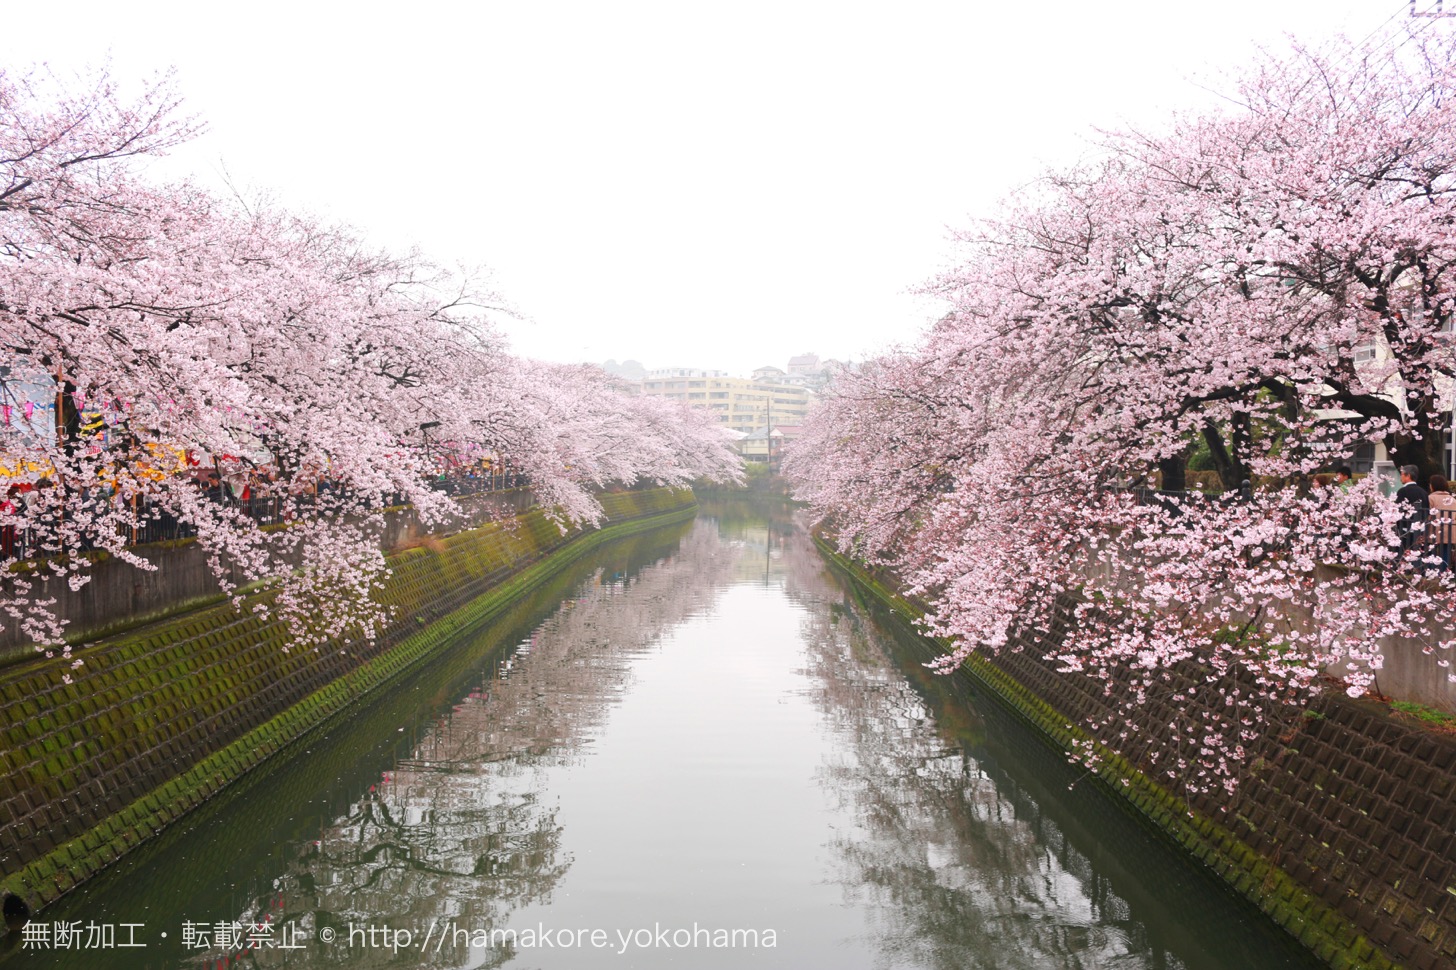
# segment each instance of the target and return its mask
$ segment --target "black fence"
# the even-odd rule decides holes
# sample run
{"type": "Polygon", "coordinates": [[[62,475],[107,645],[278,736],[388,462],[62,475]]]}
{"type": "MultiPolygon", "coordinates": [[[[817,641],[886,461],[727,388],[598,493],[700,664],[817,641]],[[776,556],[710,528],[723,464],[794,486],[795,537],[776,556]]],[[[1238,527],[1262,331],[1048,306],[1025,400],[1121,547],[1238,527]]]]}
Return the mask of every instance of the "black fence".
{"type": "MultiPolygon", "coordinates": [[[[252,484],[245,491],[246,499],[219,484],[204,489],[205,496],[211,501],[238,511],[261,526],[281,524],[306,513],[320,501],[315,494],[287,495],[254,494],[252,484]]],[[[127,529],[123,539],[126,545],[141,545],[192,538],[197,534],[194,524],[178,519],[168,508],[140,499],[135,507],[135,525],[127,529]]],[[[8,509],[0,509],[0,559],[20,560],[59,553],[52,529],[34,526],[25,528],[3,524],[4,517],[12,513],[8,509]]],[[[508,473],[492,475],[441,476],[428,482],[431,489],[455,497],[487,494],[528,487],[530,482],[525,475],[508,473]]],[[[382,508],[407,504],[403,493],[384,495],[376,506],[382,508]]],[[[326,481],[318,485],[319,493],[347,497],[347,491],[326,481]]],[[[83,538],[78,551],[87,551],[97,546],[93,538],[83,538]]],[[[25,500],[23,494],[6,499],[7,504],[25,500]]]]}

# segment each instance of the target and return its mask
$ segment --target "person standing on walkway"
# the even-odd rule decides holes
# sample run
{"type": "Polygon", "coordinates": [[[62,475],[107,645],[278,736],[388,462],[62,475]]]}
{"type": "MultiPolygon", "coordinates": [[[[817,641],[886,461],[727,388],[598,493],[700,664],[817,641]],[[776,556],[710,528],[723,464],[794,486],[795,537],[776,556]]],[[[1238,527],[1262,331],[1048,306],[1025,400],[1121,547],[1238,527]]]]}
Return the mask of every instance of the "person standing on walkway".
{"type": "Polygon", "coordinates": [[[1441,474],[1434,474],[1430,477],[1428,499],[1430,520],[1428,524],[1429,540],[1440,559],[1439,569],[1444,571],[1451,568],[1453,529],[1456,525],[1456,497],[1450,490],[1448,479],[1441,474]]]}
{"type": "Polygon", "coordinates": [[[1429,493],[1417,483],[1418,466],[1408,464],[1400,467],[1400,475],[1402,486],[1395,495],[1395,500],[1401,508],[1401,516],[1398,527],[1402,552],[1408,552],[1420,542],[1429,513],[1429,493]]]}

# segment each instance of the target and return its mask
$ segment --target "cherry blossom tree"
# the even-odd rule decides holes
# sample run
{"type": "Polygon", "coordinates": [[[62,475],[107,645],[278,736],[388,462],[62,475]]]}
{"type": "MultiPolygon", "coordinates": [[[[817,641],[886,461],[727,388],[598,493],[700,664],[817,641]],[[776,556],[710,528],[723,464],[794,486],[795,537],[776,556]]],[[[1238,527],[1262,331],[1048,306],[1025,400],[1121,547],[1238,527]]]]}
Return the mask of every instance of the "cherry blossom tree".
{"type": "Polygon", "coordinates": [[[590,491],[614,482],[631,483],[640,480],[681,487],[699,479],[737,480],[741,463],[728,447],[728,437],[706,412],[681,402],[628,394],[616,380],[594,365],[563,365],[532,361],[521,361],[512,398],[516,431],[530,445],[519,448],[523,470],[531,477],[544,505],[557,507],[571,518],[594,522],[601,511],[590,491]]]}
{"type": "Polygon", "coordinates": [[[7,503],[5,525],[37,537],[36,563],[13,569],[19,550],[6,548],[0,613],[39,645],[59,644],[65,629],[43,593],[45,579],[85,583],[91,548],[143,569],[151,567],[127,545],[149,518],[166,515],[191,524],[226,590],[233,575],[276,583],[276,594],[256,607],[281,611],[301,644],[375,631],[384,619],[370,593],[388,569],[367,522],[372,512],[402,497],[429,523],[453,511],[453,501],[429,486],[434,461],[442,453],[510,462],[565,523],[596,521],[601,512],[591,488],[643,478],[681,485],[696,477],[737,474],[725,441],[692,415],[644,405],[608,386],[603,375],[523,361],[510,355],[495,325],[504,301],[469,277],[445,271],[420,255],[379,250],[350,231],[271,206],[212,194],[193,185],[149,182],[137,161],[163,153],[197,132],[165,76],[129,99],[104,75],[77,93],[45,75],[0,74],[0,340],[5,364],[0,454],[7,482],[31,488],[7,503]],[[199,462],[266,493],[290,528],[268,529],[200,488],[193,466],[199,462]]]}
{"type": "Polygon", "coordinates": [[[1448,37],[1424,36],[1367,50],[1344,44],[1263,57],[1233,88],[1238,110],[1180,116],[1165,133],[1107,135],[1099,156],[1078,169],[1053,173],[1008,201],[999,217],[958,236],[956,265],[927,286],[951,306],[920,343],[842,379],[785,465],[799,495],[830,521],[844,547],[893,568],[932,608],[927,628],[957,643],[944,665],[954,667],[972,650],[1030,646],[1102,684],[1118,715],[1093,726],[1086,758],[1151,750],[1125,733],[1137,710],[1156,699],[1210,714],[1169,727],[1182,753],[1156,766],[1195,790],[1233,785],[1247,737],[1318,691],[1328,673],[1358,696],[1380,669],[1383,637],[1412,636],[1445,665],[1456,621],[1456,585],[1401,552],[1400,511],[1370,484],[1350,492],[1307,489],[1308,475],[1339,462],[1358,441],[1381,440],[1398,460],[1438,469],[1456,351],[1451,340],[1456,125],[1451,117],[1456,48],[1448,37]],[[1182,491],[1187,455],[1202,444],[1230,491],[1217,500],[1182,491]],[[1134,487],[1160,478],[1171,491],[1147,502],[1134,487]],[[1247,502],[1235,499],[1245,478],[1264,487],[1247,502]]]}

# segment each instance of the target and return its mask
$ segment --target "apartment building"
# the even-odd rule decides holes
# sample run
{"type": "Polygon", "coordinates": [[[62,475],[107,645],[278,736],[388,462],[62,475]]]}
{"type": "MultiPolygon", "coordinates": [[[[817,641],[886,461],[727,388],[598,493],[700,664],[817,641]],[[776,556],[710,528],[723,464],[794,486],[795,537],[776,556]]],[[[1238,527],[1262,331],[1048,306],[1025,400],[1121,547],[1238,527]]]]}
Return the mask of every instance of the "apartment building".
{"type": "Polygon", "coordinates": [[[725,376],[722,372],[675,368],[665,372],[651,372],[641,384],[642,393],[686,401],[691,405],[711,410],[723,426],[747,434],[771,424],[802,424],[814,395],[804,387],[725,376]]]}

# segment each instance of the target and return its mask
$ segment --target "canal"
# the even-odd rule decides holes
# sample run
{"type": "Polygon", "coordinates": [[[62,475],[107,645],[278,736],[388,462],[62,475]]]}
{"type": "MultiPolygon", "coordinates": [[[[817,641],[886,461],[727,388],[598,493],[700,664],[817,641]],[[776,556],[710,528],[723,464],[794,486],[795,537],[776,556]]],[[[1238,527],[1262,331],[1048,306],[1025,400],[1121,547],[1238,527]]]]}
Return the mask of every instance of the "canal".
{"type": "Polygon", "coordinates": [[[23,949],[12,933],[2,968],[363,967],[1225,968],[1243,970],[1314,965],[1284,935],[1159,841],[968,681],[925,673],[926,647],[905,624],[828,567],[783,504],[705,501],[697,520],[602,547],[503,618],[295,748],[40,916],[60,929],[47,950],[23,949]]]}

